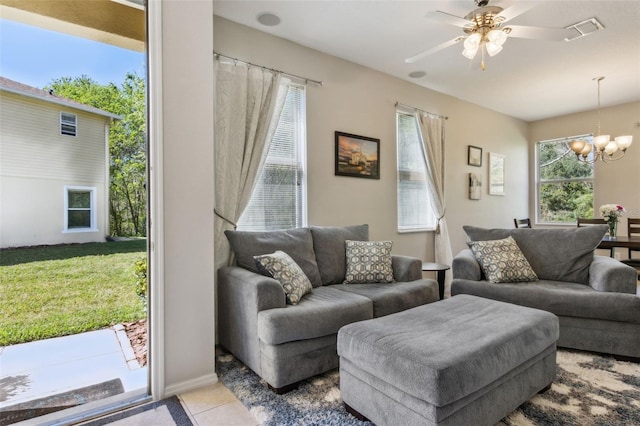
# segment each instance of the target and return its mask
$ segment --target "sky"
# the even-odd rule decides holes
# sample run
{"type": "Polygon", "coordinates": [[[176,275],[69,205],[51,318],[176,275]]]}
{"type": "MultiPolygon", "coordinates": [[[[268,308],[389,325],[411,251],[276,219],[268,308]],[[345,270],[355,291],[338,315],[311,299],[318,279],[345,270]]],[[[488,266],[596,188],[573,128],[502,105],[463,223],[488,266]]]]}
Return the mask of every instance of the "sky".
{"type": "Polygon", "coordinates": [[[127,72],[134,72],[141,76],[145,76],[145,54],[110,45],[47,30],[3,19],[0,19],[0,75],[7,78],[41,89],[55,79],[62,77],[79,77],[85,74],[101,84],[114,83],[119,86],[123,82],[127,72]]]}

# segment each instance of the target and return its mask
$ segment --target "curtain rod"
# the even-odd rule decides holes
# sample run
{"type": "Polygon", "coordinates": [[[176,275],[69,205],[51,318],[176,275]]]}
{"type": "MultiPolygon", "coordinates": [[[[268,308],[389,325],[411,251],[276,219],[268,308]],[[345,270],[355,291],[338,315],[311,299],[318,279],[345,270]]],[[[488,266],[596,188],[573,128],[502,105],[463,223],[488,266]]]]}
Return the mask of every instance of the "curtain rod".
{"type": "Polygon", "coordinates": [[[277,73],[280,73],[287,76],[292,77],[296,79],[304,81],[306,83],[313,83],[322,87],[324,82],[304,77],[294,74],[271,68],[255,64],[232,57],[213,51],[214,57],[222,57],[233,61],[234,63],[239,62],[247,65],[256,67],[277,73]]]}
{"type": "Polygon", "coordinates": [[[402,107],[419,111],[430,115],[435,117],[445,119],[443,120],[448,120],[448,117],[446,116],[441,115],[429,112],[415,107],[400,103],[401,102],[396,102],[395,106],[398,107],[398,106],[402,107]]]}

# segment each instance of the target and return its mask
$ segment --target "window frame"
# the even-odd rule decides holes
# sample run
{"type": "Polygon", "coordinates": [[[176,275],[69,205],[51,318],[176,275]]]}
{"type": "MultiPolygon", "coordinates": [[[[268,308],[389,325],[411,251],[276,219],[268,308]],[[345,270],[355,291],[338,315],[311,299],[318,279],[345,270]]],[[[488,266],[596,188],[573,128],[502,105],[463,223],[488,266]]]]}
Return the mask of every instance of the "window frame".
{"type": "MultiPolygon", "coordinates": [[[[411,117],[415,123],[413,113],[397,107],[396,112],[396,211],[397,219],[396,224],[398,233],[432,232],[436,230],[437,224],[437,219],[432,207],[431,196],[426,186],[428,178],[426,163],[422,162],[422,171],[414,169],[407,169],[401,168],[400,159],[401,161],[400,128],[400,115],[411,117]],[[431,216],[428,218],[422,218],[419,224],[410,226],[401,222],[402,216],[400,209],[403,202],[401,199],[402,193],[400,185],[403,180],[400,176],[404,174],[412,176],[422,177],[425,184],[425,190],[427,210],[426,214],[431,216]]],[[[421,139],[416,128],[416,142],[421,145],[421,139]]],[[[420,151],[424,153],[424,147],[420,146],[420,151]]],[[[415,181],[421,181],[421,179],[415,179],[415,181]]]]}
{"type": "Polygon", "coordinates": [[[60,135],[67,136],[77,137],[78,129],[78,124],[77,115],[72,113],[61,111],[60,114],[60,135]],[[65,115],[69,117],[73,117],[73,124],[69,120],[65,120],[65,115]],[[68,129],[65,133],[65,125],[68,129]],[[73,129],[73,133],[69,133],[72,131],[69,129],[73,129]]]}
{"type": "MultiPolygon", "coordinates": [[[[543,184],[557,184],[574,182],[578,183],[583,182],[590,182],[593,189],[592,195],[595,197],[595,172],[594,163],[590,164],[592,171],[590,179],[586,177],[566,178],[560,178],[549,180],[542,180],[540,168],[540,144],[555,142],[557,143],[568,142],[579,139],[588,139],[592,144],[593,140],[593,134],[582,134],[573,136],[556,138],[539,141],[535,143],[535,193],[535,223],[540,225],[563,226],[569,226],[576,225],[576,221],[572,222],[542,221],[540,213],[540,198],[541,200],[540,191],[543,184]]],[[[567,155],[576,156],[571,150],[567,155]]],[[[592,160],[593,150],[588,158],[592,160]]]]}
{"type": "MultiPolygon", "coordinates": [[[[288,91],[292,88],[301,90],[300,97],[300,104],[297,113],[300,120],[299,125],[295,130],[297,143],[297,175],[300,188],[299,205],[296,209],[296,227],[306,227],[308,224],[307,201],[307,145],[306,100],[306,85],[296,83],[292,81],[286,81],[281,84],[287,92],[284,96],[288,96],[288,91]]],[[[287,166],[293,164],[286,157],[278,156],[273,156],[270,158],[268,153],[260,175],[257,179],[262,180],[263,173],[267,169],[268,165],[283,165],[287,166]]],[[[245,211],[238,221],[237,226],[237,230],[254,231],[259,232],[276,230],[276,227],[259,227],[255,224],[243,223],[242,219],[248,210],[245,211]]],[[[257,184],[251,197],[253,199],[258,186],[257,184]]],[[[251,201],[248,202],[247,210],[251,204],[251,201]]],[[[277,133],[274,133],[274,139],[277,133]]]]}
{"type": "Polygon", "coordinates": [[[63,233],[73,233],[96,232],[100,230],[97,227],[97,187],[84,186],[64,185],[64,200],[63,223],[63,233]],[[69,228],[69,211],[77,211],[81,210],[85,211],[89,210],[90,223],[90,227],[79,227],[69,228]],[[70,192],[89,192],[90,206],[89,208],[69,208],[69,196],[70,192]]]}

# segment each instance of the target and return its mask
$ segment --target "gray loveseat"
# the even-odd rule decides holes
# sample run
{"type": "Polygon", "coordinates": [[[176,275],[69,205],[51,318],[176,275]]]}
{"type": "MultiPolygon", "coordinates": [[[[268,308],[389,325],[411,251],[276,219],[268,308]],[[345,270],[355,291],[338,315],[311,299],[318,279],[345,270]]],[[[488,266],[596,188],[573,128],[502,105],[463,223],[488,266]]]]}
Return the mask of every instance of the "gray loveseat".
{"type": "Polygon", "coordinates": [[[452,295],[469,294],[544,310],[559,316],[560,333],[557,346],[612,354],[627,357],[640,358],[640,299],[637,295],[637,274],[635,269],[609,257],[594,255],[594,251],[607,229],[605,225],[570,229],[485,229],[468,226],[463,227],[471,241],[499,240],[512,236],[539,279],[531,282],[497,283],[488,282],[471,249],[465,249],[454,258],[452,268],[453,272],[452,295]]]}
{"type": "Polygon", "coordinates": [[[345,240],[368,241],[368,225],[346,227],[315,227],[269,232],[251,232],[227,231],[226,234],[236,258],[236,265],[218,269],[218,303],[219,343],[259,375],[277,392],[287,391],[301,380],[338,367],[339,363],[336,347],[338,330],[344,325],[401,311],[439,300],[437,281],[422,278],[421,261],[410,257],[392,256],[394,283],[344,284],[346,270],[345,261],[345,240]],[[285,251],[299,265],[314,286],[311,293],[305,295],[297,305],[287,305],[282,285],[274,279],[258,273],[253,256],[271,253],[277,250],[285,251]]]}

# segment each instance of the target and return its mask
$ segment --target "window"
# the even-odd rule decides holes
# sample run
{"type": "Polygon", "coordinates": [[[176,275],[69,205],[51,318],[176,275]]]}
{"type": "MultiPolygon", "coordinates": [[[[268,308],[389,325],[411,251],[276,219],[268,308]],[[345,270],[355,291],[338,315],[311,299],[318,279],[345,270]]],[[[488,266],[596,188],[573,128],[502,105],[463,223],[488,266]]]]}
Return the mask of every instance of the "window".
{"type": "Polygon", "coordinates": [[[262,231],[279,230],[306,226],[306,182],[304,166],[306,134],[305,87],[289,84],[284,106],[274,135],[270,147],[263,170],[254,189],[251,200],[238,223],[238,229],[249,231],[262,231]]]}
{"type": "Polygon", "coordinates": [[[77,136],[77,118],[75,114],[60,112],[60,133],[64,135],[77,136]]]}
{"type": "Polygon", "coordinates": [[[93,232],[97,231],[96,226],[96,187],[85,187],[65,186],[64,232],[84,232],[89,231],[93,232]]]}
{"type": "Polygon", "coordinates": [[[583,135],[567,138],[557,139],[538,142],[536,147],[537,207],[537,219],[539,223],[575,223],[577,217],[593,218],[593,165],[577,161],[569,146],[570,141],[577,139],[583,139],[592,144],[592,135],[583,135]]]}
{"type": "Polygon", "coordinates": [[[412,115],[398,111],[397,116],[397,192],[398,232],[414,232],[435,229],[436,223],[435,215],[432,209],[430,196],[427,186],[427,180],[426,165],[424,160],[422,144],[415,119],[412,115]]]}

